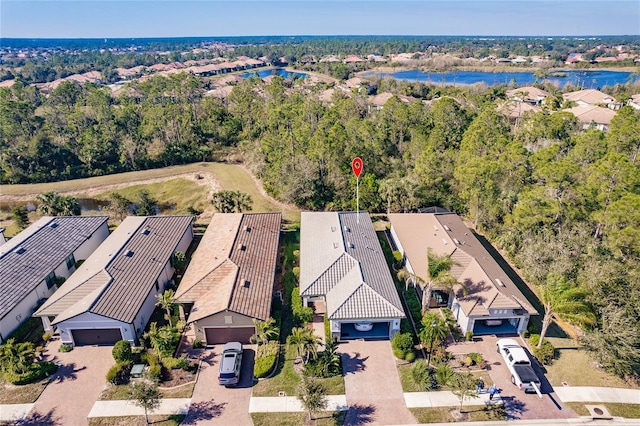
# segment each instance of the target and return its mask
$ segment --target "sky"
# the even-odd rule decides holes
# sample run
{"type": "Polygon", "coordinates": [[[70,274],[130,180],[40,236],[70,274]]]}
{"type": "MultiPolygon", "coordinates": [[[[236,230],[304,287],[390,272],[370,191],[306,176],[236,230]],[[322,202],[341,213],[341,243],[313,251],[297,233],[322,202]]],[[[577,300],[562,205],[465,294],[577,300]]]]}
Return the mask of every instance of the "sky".
{"type": "Polygon", "coordinates": [[[640,35],[640,1],[636,0],[421,0],[400,1],[386,0],[292,0],[278,1],[266,0],[200,1],[112,0],[89,1],[83,0],[0,0],[0,38],[103,38],[282,35],[495,35],[527,36],[544,35],[550,36],[579,35],[640,35]]]}

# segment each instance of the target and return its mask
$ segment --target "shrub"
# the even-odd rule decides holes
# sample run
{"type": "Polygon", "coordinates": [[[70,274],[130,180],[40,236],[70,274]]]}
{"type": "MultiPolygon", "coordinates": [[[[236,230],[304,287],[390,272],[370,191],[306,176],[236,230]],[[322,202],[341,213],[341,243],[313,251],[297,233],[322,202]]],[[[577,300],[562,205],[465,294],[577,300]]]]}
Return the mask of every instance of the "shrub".
{"type": "Polygon", "coordinates": [[[465,335],[465,337],[467,341],[471,341],[473,336],[473,332],[471,331],[467,331],[465,335]]]}
{"type": "Polygon", "coordinates": [[[194,338],[193,346],[192,344],[193,349],[199,349],[204,347],[202,340],[198,338],[196,338],[195,340],[194,338]]]}
{"type": "Polygon", "coordinates": [[[130,362],[133,360],[133,356],[131,344],[128,340],[118,340],[114,345],[112,351],[112,356],[116,362],[130,362]]]}
{"type": "Polygon", "coordinates": [[[158,363],[158,364],[151,364],[147,372],[147,378],[151,380],[157,380],[161,377],[162,371],[162,365],[158,363]]]}
{"type": "Polygon", "coordinates": [[[58,350],[60,352],[70,352],[73,348],[73,346],[68,344],[61,344],[58,350]]]}
{"type": "Polygon", "coordinates": [[[254,376],[258,378],[262,378],[267,376],[273,369],[276,363],[277,359],[277,354],[275,355],[268,355],[257,359],[254,364],[254,376]]]}
{"type": "Polygon", "coordinates": [[[52,336],[50,333],[46,332],[42,335],[42,340],[45,342],[47,342],[51,340],[52,336]]]}
{"type": "Polygon", "coordinates": [[[416,384],[426,391],[432,390],[437,388],[438,384],[431,368],[424,362],[417,362],[412,366],[411,371],[411,376],[415,384],[416,384]]]}
{"type": "Polygon", "coordinates": [[[398,269],[402,267],[403,259],[403,255],[401,252],[396,250],[397,251],[393,251],[392,254],[394,261],[394,266],[398,269]]]}
{"type": "Polygon", "coordinates": [[[532,334],[529,340],[532,346],[532,352],[535,357],[541,364],[546,365],[551,364],[554,358],[555,352],[555,348],[548,340],[544,339],[542,344],[540,348],[537,347],[540,339],[540,334],[532,334]]]}
{"type": "Polygon", "coordinates": [[[295,287],[292,292],[291,297],[291,303],[294,321],[297,325],[301,325],[309,322],[313,320],[313,312],[312,308],[303,306],[302,298],[299,293],[299,287],[295,287]]]}
{"type": "Polygon", "coordinates": [[[467,355],[467,359],[470,359],[471,363],[467,362],[468,365],[476,365],[483,361],[483,356],[479,353],[472,352],[474,353],[470,353],[467,355]]]}
{"type": "Polygon", "coordinates": [[[404,358],[405,360],[406,361],[410,363],[414,362],[416,358],[415,352],[413,351],[409,351],[411,352],[407,352],[404,358]]]}
{"type": "Polygon", "coordinates": [[[161,363],[168,369],[182,369],[184,370],[188,368],[190,363],[186,357],[182,356],[178,358],[171,357],[163,358],[161,363]]]}
{"type": "Polygon", "coordinates": [[[455,374],[452,368],[443,362],[442,364],[438,365],[435,372],[435,377],[438,384],[442,386],[447,384],[453,376],[455,374]]]}
{"type": "Polygon", "coordinates": [[[407,333],[397,333],[392,339],[392,346],[394,349],[398,349],[405,353],[413,350],[414,346],[413,338],[412,338],[411,334],[407,333]]]}
{"type": "Polygon", "coordinates": [[[4,379],[8,382],[14,385],[26,385],[37,381],[55,372],[59,366],[52,362],[41,362],[30,365],[28,370],[24,373],[19,374],[8,371],[4,373],[4,379]]]}
{"type": "Polygon", "coordinates": [[[300,268],[297,266],[292,268],[292,272],[296,278],[298,280],[299,280],[300,274],[300,268]]]}
{"type": "Polygon", "coordinates": [[[115,385],[120,385],[128,383],[131,365],[131,363],[126,361],[120,361],[111,367],[107,373],[106,378],[107,381],[115,385]]]}
{"type": "Polygon", "coordinates": [[[393,353],[396,358],[399,359],[404,359],[405,355],[406,355],[405,352],[400,349],[393,349],[393,353]]]}

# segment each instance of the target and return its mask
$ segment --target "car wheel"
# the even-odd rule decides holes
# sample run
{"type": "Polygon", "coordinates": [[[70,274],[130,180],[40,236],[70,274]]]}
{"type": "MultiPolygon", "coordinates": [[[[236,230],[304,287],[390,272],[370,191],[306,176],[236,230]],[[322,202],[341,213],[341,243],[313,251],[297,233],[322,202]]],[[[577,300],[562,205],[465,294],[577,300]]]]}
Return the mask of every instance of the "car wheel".
{"type": "Polygon", "coordinates": [[[514,376],[512,374],[511,379],[512,384],[514,384],[515,386],[516,382],[514,376]]]}

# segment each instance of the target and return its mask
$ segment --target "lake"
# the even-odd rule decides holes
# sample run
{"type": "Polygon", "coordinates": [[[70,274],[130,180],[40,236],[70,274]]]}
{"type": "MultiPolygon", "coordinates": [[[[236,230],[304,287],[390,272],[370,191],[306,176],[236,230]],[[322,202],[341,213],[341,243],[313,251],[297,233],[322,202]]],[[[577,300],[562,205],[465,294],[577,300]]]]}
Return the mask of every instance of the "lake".
{"type": "Polygon", "coordinates": [[[270,69],[240,74],[240,77],[245,78],[258,75],[258,77],[263,78],[273,75],[278,75],[286,79],[306,78],[308,74],[299,72],[291,72],[284,69],[278,68],[273,68],[275,69],[270,69]]]}
{"type": "MultiPolygon", "coordinates": [[[[543,81],[531,72],[488,72],[466,71],[454,71],[443,73],[430,73],[417,70],[409,70],[392,73],[366,73],[368,77],[378,76],[389,77],[405,81],[415,81],[438,84],[451,85],[469,85],[477,83],[484,83],[490,86],[513,83],[517,85],[528,85],[543,81]]],[[[640,77],[631,72],[596,70],[583,71],[569,70],[557,71],[558,76],[551,76],[545,79],[560,87],[570,84],[587,89],[626,83],[640,81],[640,77]]]]}

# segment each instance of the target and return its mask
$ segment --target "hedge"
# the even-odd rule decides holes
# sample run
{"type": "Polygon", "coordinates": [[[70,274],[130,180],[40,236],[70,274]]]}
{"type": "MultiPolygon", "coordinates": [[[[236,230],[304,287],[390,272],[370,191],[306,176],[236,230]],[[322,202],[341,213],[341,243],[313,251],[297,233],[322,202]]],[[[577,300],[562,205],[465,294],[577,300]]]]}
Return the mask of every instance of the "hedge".
{"type": "Polygon", "coordinates": [[[550,365],[554,358],[555,352],[555,348],[548,340],[544,339],[542,344],[540,348],[537,347],[540,339],[540,334],[532,334],[529,340],[532,346],[532,353],[541,364],[546,365],[550,365]]]}
{"type": "Polygon", "coordinates": [[[291,303],[294,321],[297,325],[301,325],[313,321],[313,312],[312,308],[303,306],[303,302],[299,292],[300,291],[299,287],[295,287],[292,291],[291,299],[291,303]]]}
{"type": "Polygon", "coordinates": [[[57,370],[58,366],[52,362],[41,362],[30,365],[26,373],[20,373],[5,372],[3,375],[6,381],[14,385],[24,385],[32,383],[52,374],[57,370]]]}
{"type": "Polygon", "coordinates": [[[121,361],[123,362],[118,362],[109,369],[106,376],[106,380],[111,383],[115,385],[119,385],[126,384],[129,380],[129,376],[131,367],[131,363],[126,361],[121,361]]]}
{"type": "Polygon", "coordinates": [[[258,378],[262,378],[267,376],[274,369],[277,359],[277,354],[275,355],[268,355],[264,357],[259,358],[255,361],[254,368],[254,376],[258,378]]]}

